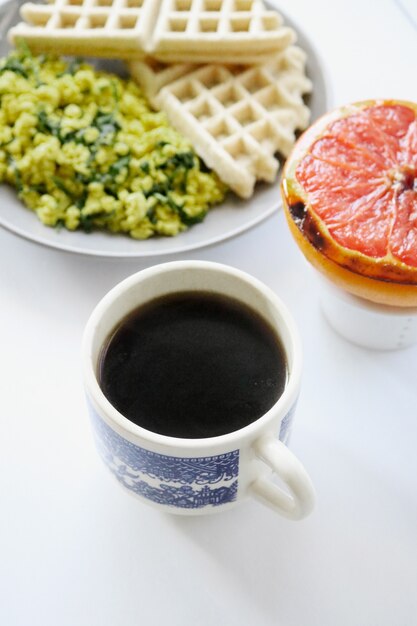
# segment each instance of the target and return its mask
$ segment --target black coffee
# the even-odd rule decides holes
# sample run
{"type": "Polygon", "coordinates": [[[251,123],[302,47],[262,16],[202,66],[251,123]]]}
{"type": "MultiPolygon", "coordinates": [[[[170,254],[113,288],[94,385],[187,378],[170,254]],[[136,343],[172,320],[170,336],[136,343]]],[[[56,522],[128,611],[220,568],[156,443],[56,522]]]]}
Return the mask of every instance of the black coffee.
{"type": "Polygon", "coordinates": [[[99,378],[103,392],[116,409],[133,422],[153,432],[176,437],[197,438],[217,436],[237,430],[256,420],[272,407],[283,392],[287,379],[287,365],[284,350],[275,332],[257,313],[233,299],[206,292],[184,292],[156,299],[135,311],[123,320],[109,339],[101,354],[99,378]]]}

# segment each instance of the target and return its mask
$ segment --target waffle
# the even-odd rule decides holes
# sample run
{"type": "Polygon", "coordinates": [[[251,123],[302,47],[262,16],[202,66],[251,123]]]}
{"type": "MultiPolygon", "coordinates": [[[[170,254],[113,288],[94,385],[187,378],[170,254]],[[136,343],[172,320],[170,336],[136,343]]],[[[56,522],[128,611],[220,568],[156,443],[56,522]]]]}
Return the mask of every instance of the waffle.
{"type": "Polygon", "coordinates": [[[123,58],[142,58],[146,55],[172,63],[182,62],[205,63],[215,62],[242,63],[259,63],[290,44],[295,38],[294,30],[284,26],[282,17],[274,11],[268,11],[261,0],[52,0],[49,4],[24,3],[20,9],[23,21],[9,31],[9,38],[13,44],[18,37],[25,39],[31,49],[35,52],[53,52],[59,54],[67,54],[123,58]]]}
{"type": "Polygon", "coordinates": [[[252,195],[257,180],[272,182],[276,179],[279,162],[275,155],[279,153],[286,158],[295,143],[295,131],[305,129],[309,121],[309,110],[303,100],[303,95],[311,91],[311,82],[305,75],[305,53],[297,46],[290,46],[267,64],[254,67],[207,65],[191,70],[185,66],[166,66],[140,62],[131,64],[132,75],[139,80],[146,93],[157,107],[165,111],[172,125],[191,141],[195,150],[208,166],[215,171],[225,183],[241,197],[246,198],[252,195]],[[181,77],[169,83],[171,73],[176,71],[181,77]]]}
{"type": "Polygon", "coordinates": [[[22,5],[20,12],[24,20],[9,31],[9,39],[14,44],[18,38],[23,38],[34,53],[51,52],[58,54],[83,55],[112,58],[143,58],[149,31],[154,27],[156,0],[53,0],[50,4],[27,3],[22,5]]]}
{"type": "Polygon", "coordinates": [[[194,63],[260,63],[286,47],[295,40],[294,30],[284,26],[282,17],[275,11],[267,10],[261,0],[162,0],[158,19],[155,25],[150,49],[152,56],[161,61],[171,62],[189,62],[191,58],[194,63]]]}
{"type": "Polygon", "coordinates": [[[198,68],[198,66],[190,64],[165,64],[149,57],[143,60],[135,60],[128,63],[129,72],[132,77],[142,88],[147,98],[154,108],[158,108],[157,97],[162,88],[198,68]]]}

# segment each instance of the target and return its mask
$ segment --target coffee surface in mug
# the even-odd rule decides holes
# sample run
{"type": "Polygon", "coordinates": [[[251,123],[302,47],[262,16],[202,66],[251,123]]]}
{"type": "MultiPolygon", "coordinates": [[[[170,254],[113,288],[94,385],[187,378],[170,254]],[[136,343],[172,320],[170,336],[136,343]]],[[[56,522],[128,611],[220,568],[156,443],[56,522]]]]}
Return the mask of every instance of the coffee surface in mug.
{"type": "Polygon", "coordinates": [[[256,420],[272,407],[281,395],[287,382],[288,368],[284,349],[278,336],[269,324],[255,311],[238,301],[218,294],[192,291],[172,294],[155,299],[134,311],[122,320],[103,347],[99,365],[99,381],[104,394],[115,408],[132,422],[150,431],[175,437],[202,438],[217,436],[238,430],[256,420]]]}

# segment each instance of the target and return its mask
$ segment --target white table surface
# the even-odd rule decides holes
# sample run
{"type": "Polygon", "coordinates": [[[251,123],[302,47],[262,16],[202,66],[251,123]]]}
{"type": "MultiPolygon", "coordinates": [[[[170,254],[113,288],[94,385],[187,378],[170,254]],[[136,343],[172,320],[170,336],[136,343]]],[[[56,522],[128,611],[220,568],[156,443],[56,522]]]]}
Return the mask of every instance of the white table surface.
{"type": "MultiPolygon", "coordinates": [[[[310,473],[318,494],[317,508],[309,518],[299,523],[288,522],[253,500],[224,514],[197,518],[166,516],[127,496],[105,470],[94,449],[84,401],[80,363],[80,338],[88,315],[100,297],[117,282],[150,262],[89,259],[43,248],[1,230],[0,299],[0,625],[5,626],[97,626],[210,625],[247,626],[413,626],[417,625],[417,346],[400,352],[373,352],[350,345],[330,329],[319,311],[316,283],[289,234],[281,212],[235,240],[179,257],[221,261],[248,271],[267,283],[286,301],[298,323],[304,345],[305,372],[291,445],[310,473]]],[[[327,66],[336,105],[373,97],[416,99],[415,61],[417,54],[417,0],[292,0],[284,9],[310,35],[327,66]]]]}

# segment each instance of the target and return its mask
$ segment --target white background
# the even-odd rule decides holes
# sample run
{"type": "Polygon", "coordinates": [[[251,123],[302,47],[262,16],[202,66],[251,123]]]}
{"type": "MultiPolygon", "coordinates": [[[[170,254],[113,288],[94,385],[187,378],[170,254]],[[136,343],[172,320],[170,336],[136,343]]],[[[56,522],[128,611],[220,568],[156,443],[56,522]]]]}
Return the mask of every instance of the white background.
{"type": "MultiPolygon", "coordinates": [[[[101,296],[118,281],[145,266],[145,262],[85,258],[43,248],[0,231],[0,625],[5,626],[133,626],[173,625],[284,626],[415,626],[417,622],[417,347],[398,352],[373,352],[350,345],[332,331],[320,314],[315,280],[288,233],[282,213],[235,240],[176,258],[212,259],[245,269],[268,284],[286,301],[298,323],[304,345],[305,372],[291,445],[310,473],[319,496],[316,510],[305,522],[287,522],[253,500],[217,517],[181,518],[162,515],[125,494],[102,466],[94,449],[83,397],[80,361],[80,338],[88,315],[101,296]]],[[[417,30],[411,19],[417,0],[404,0],[403,8],[393,0],[292,0],[282,9],[296,20],[314,42],[327,68],[336,105],[373,97],[417,99],[415,72],[417,30]]]]}

